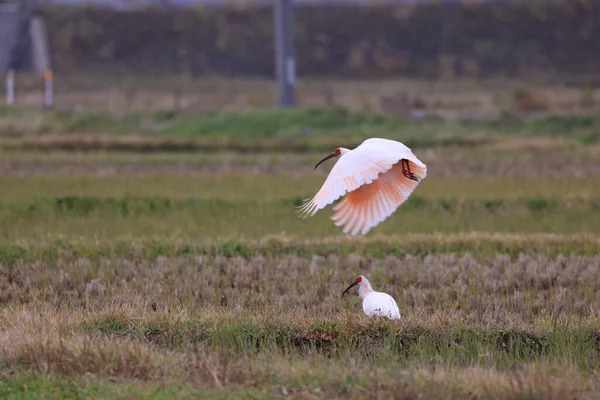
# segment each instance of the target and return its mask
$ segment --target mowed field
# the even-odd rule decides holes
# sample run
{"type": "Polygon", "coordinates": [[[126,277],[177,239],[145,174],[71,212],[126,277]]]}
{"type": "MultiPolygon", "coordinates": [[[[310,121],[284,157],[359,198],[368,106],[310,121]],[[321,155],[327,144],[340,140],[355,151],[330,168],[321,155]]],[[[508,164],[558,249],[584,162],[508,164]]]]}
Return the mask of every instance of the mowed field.
{"type": "Polygon", "coordinates": [[[600,116],[568,114],[461,121],[322,109],[270,110],[201,115],[157,111],[146,115],[27,110],[0,107],[0,397],[10,399],[93,398],[128,399],[141,398],[446,399],[592,399],[600,396],[600,255],[600,116]],[[296,207],[319,189],[334,161],[313,170],[315,163],[337,146],[352,148],[371,135],[405,141],[428,166],[429,174],[402,208],[364,237],[348,237],[332,224],[330,206],[310,219],[299,219],[296,207]],[[341,293],[359,273],[367,276],[376,290],[387,292],[396,299],[404,318],[399,322],[366,318],[355,290],[341,298],[341,293]]]}

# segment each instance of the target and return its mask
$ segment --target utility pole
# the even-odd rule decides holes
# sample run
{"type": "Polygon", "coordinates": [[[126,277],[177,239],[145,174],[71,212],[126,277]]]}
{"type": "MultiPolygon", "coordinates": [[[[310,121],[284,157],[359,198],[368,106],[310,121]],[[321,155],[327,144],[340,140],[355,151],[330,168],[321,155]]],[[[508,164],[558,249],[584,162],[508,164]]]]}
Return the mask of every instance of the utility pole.
{"type": "Polygon", "coordinates": [[[15,93],[14,74],[14,70],[11,69],[8,74],[6,80],[6,103],[9,105],[13,105],[15,100],[15,93]]]}
{"type": "Polygon", "coordinates": [[[293,11],[292,0],[272,0],[275,2],[274,7],[274,15],[276,63],[276,71],[278,86],[278,92],[277,99],[279,107],[289,107],[294,105],[295,68],[295,64],[293,40],[293,11]]]}
{"type": "Polygon", "coordinates": [[[45,108],[51,108],[53,104],[53,74],[51,70],[49,70],[44,73],[44,79],[45,83],[44,90],[44,104],[45,108]]]}

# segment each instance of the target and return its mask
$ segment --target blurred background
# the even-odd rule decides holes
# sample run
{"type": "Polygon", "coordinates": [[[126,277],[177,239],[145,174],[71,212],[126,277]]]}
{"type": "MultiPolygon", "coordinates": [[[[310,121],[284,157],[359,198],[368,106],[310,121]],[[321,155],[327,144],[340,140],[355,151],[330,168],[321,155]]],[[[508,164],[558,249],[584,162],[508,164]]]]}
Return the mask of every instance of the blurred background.
{"type": "MultiPolygon", "coordinates": [[[[477,0],[397,1],[332,1],[302,0],[293,2],[294,15],[293,32],[297,82],[296,102],[299,106],[332,107],[393,113],[426,113],[449,117],[475,118],[509,112],[579,112],[597,108],[600,67],[600,27],[594,20],[600,12],[600,3],[592,0],[554,1],[477,0]]],[[[0,74],[16,69],[16,104],[36,107],[44,104],[43,73],[50,68],[54,74],[54,106],[62,108],[117,111],[174,109],[199,111],[234,110],[269,107],[275,105],[275,51],[273,1],[97,0],[14,1],[1,0],[0,74]]]]}

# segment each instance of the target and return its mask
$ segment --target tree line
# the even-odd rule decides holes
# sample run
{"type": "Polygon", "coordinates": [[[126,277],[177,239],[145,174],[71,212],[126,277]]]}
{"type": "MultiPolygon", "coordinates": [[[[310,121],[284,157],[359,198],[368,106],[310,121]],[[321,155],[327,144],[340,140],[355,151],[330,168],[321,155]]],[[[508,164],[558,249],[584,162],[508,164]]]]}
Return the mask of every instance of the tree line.
{"type": "MultiPolygon", "coordinates": [[[[393,76],[436,77],[465,76],[469,77],[537,75],[541,72],[552,74],[600,74],[600,1],[590,0],[476,2],[465,0],[456,2],[434,1],[418,4],[361,6],[304,4],[296,6],[294,27],[298,74],[302,76],[364,78],[393,76]]],[[[242,76],[274,76],[273,11],[270,6],[213,6],[142,8],[125,12],[98,7],[46,6],[41,10],[46,17],[55,71],[63,73],[106,71],[116,72],[207,75],[218,74],[242,76]]]]}

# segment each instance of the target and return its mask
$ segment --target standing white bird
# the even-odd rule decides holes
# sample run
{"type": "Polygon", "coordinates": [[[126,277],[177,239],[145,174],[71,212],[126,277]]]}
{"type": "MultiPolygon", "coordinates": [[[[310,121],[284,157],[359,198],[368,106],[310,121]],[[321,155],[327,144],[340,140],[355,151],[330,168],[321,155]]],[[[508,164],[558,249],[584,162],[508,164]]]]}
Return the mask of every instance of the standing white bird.
{"type": "Polygon", "coordinates": [[[396,302],[393,297],[386,293],[374,291],[369,281],[363,275],[359,275],[355,280],[342,294],[342,296],[349,290],[356,285],[358,285],[358,293],[364,302],[362,304],[364,313],[370,317],[377,316],[386,317],[393,320],[399,320],[401,317],[399,309],[396,302]]]}
{"type": "Polygon", "coordinates": [[[344,199],[334,206],[332,219],[335,225],[343,227],[343,232],[355,235],[359,233],[366,234],[374,227],[394,213],[399,206],[406,201],[416,187],[427,175],[427,166],[416,157],[408,147],[397,141],[378,138],[372,138],[366,140],[356,148],[352,150],[340,147],[319,162],[315,168],[329,158],[340,157],[320,189],[314,197],[307,199],[300,209],[302,217],[312,216],[319,210],[330,204],[348,192],[344,199]]]}

